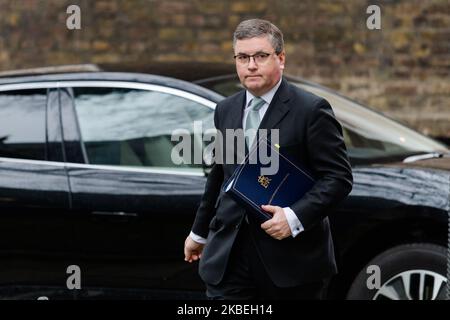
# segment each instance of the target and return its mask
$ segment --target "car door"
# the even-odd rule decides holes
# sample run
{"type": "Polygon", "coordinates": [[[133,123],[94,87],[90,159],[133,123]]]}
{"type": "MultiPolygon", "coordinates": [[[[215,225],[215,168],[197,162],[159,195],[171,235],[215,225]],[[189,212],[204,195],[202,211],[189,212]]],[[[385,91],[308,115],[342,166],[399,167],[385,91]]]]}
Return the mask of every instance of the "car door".
{"type": "Polygon", "coordinates": [[[0,260],[0,286],[65,285],[66,268],[70,260],[71,225],[67,220],[70,204],[68,180],[64,166],[57,90],[50,88],[57,85],[52,83],[41,84],[20,84],[0,86],[0,260]]]}
{"type": "Polygon", "coordinates": [[[194,125],[200,126],[200,130],[213,127],[213,102],[181,90],[157,85],[126,82],[92,81],[60,82],[63,105],[63,119],[68,171],[75,217],[76,239],[80,255],[80,265],[88,286],[105,286],[140,287],[156,289],[201,290],[202,285],[195,266],[184,262],[183,246],[190,229],[206,180],[202,160],[203,145],[201,132],[194,132],[194,125]],[[177,129],[185,133],[185,139],[191,139],[190,152],[180,153],[174,152],[174,147],[180,140],[172,141],[171,136],[177,129]]]}

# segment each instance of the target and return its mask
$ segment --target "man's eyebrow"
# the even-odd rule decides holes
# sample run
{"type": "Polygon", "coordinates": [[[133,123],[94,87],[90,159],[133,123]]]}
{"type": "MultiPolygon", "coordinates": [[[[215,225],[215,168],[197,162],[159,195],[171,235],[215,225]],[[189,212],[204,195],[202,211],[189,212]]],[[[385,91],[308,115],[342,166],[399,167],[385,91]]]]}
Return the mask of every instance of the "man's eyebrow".
{"type": "MultiPolygon", "coordinates": [[[[262,50],[258,50],[260,51],[257,51],[253,54],[259,54],[264,53],[264,54],[268,53],[262,50]]],[[[237,56],[240,55],[250,55],[252,54],[240,52],[236,54],[237,56]]]]}

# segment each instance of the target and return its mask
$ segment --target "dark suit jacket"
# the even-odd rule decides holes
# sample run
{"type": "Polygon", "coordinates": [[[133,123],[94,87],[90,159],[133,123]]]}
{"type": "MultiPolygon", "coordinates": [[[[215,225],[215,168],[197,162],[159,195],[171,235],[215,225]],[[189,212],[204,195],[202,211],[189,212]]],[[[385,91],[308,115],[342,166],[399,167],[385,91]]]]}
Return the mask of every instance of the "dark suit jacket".
{"type": "MultiPolygon", "coordinates": [[[[262,261],[273,282],[280,287],[289,287],[330,277],[337,272],[332,239],[327,215],[330,209],[346,197],[352,188],[352,175],[342,134],[342,128],[334,116],[332,109],[326,100],[290,84],[284,78],[261,122],[260,128],[280,130],[280,145],[311,171],[317,179],[313,188],[291,207],[303,225],[305,230],[294,238],[290,237],[282,240],[273,239],[260,228],[260,223],[253,220],[249,214],[250,229],[262,261]]],[[[233,173],[238,164],[214,164],[207,180],[204,193],[191,231],[208,239],[200,260],[199,273],[204,281],[211,284],[218,284],[224,275],[232,246],[246,213],[233,199],[221,191],[222,185],[233,173]]],[[[218,103],[214,118],[216,128],[225,136],[225,129],[242,129],[242,120],[245,101],[245,91],[242,91],[218,103]]],[[[226,145],[231,146],[232,142],[224,139],[225,143],[219,146],[226,160],[226,145]]]]}

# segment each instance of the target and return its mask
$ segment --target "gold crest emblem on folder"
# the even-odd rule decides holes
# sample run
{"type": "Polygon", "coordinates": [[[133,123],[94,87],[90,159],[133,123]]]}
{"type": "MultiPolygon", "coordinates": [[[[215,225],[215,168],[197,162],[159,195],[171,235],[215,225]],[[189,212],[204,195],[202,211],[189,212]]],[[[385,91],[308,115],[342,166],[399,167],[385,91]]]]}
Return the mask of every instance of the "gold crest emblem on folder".
{"type": "Polygon", "coordinates": [[[264,176],[258,176],[258,181],[262,187],[263,186],[264,188],[268,188],[269,184],[272,179],[269,178],[264,176]]]}

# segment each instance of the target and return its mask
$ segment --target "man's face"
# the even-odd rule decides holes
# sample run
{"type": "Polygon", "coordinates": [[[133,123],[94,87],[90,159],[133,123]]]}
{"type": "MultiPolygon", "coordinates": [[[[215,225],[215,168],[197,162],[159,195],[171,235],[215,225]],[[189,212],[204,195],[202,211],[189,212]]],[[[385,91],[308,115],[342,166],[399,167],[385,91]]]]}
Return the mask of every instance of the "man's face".
{"type": "Polygon", "coordinates": [[[235,41],[235,55],[243,57],[250,56],[256,54],[262,54],[249,60],[247,64],[244,59],[236,58],[236,68],[240,81],[246,89],[256,96],[260,96],[266,93],[277,84],[281,77],[285,62],[285,55],[284,51],[278,55],[276,54],[274,49],[267,36],[259,37],[235,41]],[[264,58],[265,54],[270,54],[265,60],[264,58]],[[264,62],[259,62],[254,60],[259,60],[264,62]]]}

